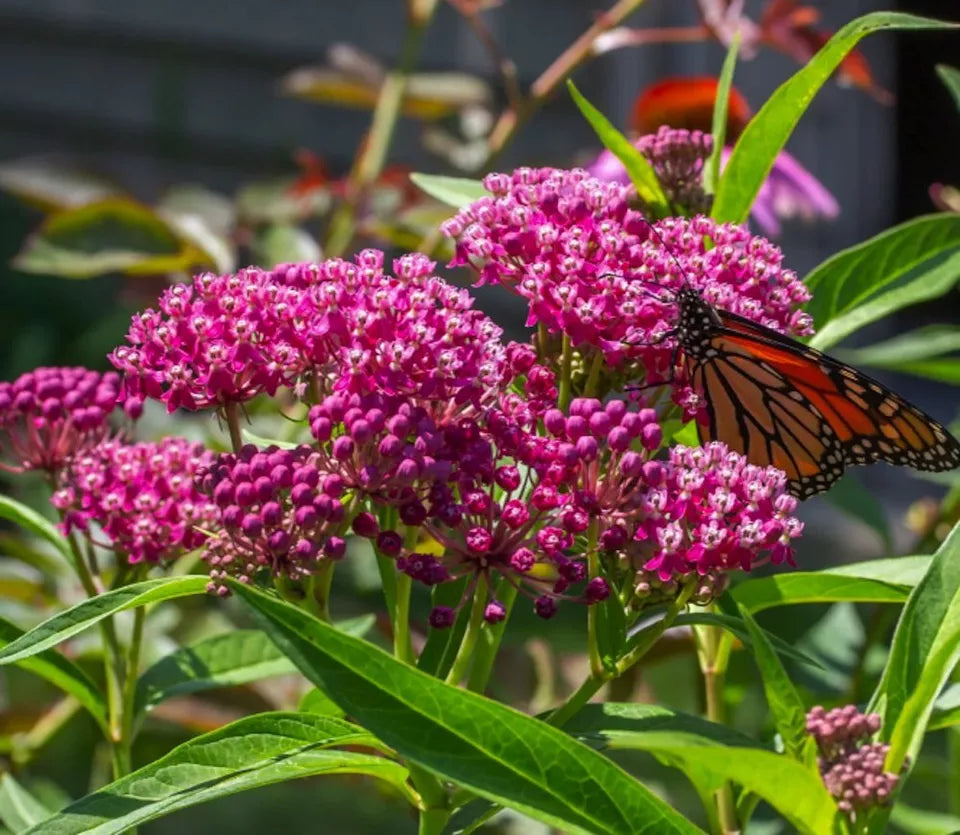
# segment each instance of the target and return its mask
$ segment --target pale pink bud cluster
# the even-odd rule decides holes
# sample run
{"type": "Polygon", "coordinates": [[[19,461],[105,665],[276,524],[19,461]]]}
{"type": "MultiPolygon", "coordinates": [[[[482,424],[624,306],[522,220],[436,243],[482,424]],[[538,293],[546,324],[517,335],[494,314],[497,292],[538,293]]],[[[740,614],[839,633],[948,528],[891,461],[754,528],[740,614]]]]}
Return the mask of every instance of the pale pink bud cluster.
{"type": "Polygon", "coordinates": [[[838,808],[853,821],[861,820],[873,807],[887,804],[900,780],[898,775],[885,770],[885,761],[890,745],[868,741],[880,730],[881,722],[879,714],[862,714],[854,704],[828,710],[816,705],[807,714],[806,728],[816,741],[820,754],[818,765],[826,787],[837,801],[838,808]]]}

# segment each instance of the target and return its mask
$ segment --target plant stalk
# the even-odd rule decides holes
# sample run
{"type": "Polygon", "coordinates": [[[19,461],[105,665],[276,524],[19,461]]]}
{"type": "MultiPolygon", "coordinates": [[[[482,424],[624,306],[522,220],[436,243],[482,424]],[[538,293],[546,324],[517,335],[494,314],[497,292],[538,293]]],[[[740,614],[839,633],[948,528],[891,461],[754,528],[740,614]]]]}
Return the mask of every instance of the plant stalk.
{"type": "Polygon", "coordinates": [[[227,402],[224,407],[224,415],[228,428],[232,448],[235,453],[239,453],[243,446],[243,441],[241,431],[239,416],[239,405],[235,402],[227,402]]]}
{"type": "Polygon", "coordinates": [[[445,680],[447,684],[457,685],[463,678],[473,658],[473,654],[483,623],[483,617],[487,600],[487,590],[486,583],[480,579],[476,584],[469,618],[459,649],[448,674],[445,680]]]}
{"type": "MultiPolygon", "coordinates": [[[[699,637],[699,648],[698,655],[703,676],[707,718],[718,724],[724,724],[726,720],[724,693],[725,676],[729,654],[729,649],[725,646],[723,630],[718,627],[704,626],[697,629],[699,637]]],[[[720,830],[724,834],[740,832],[731,785],[726,782],[714,795],[719,820],[720,830]]]]}
{"type": "Polygon", "coordinates": [[[388,74],[381,87],[368,134],[347,181],[346,197],[332,216],[324,250],[328,257],[341,256],[355,236],[357,210],[367,191],[382,173],[389,149],[402,108],[403,99],[411,76],[420,56],[424,36],[438,4],[438,0],[412,0],[408,4],[408,20],[399,63],[396,69],[388,74]]]}

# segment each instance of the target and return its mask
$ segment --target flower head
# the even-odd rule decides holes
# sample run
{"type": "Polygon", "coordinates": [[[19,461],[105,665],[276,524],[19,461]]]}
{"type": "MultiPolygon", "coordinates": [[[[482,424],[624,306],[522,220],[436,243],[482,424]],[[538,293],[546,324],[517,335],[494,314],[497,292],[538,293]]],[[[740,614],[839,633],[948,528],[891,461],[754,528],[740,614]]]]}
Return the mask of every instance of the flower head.
{"type": "Polygon", "coordinates": [[[774,467],[756,467],[718,441],[700,448],[672,447],[667,462],[651,461],[644,469],[645,482],[640,484],[634,503],[637,509],[632,530],[626,518],[624,534],[612,543],[635,572],[634,586],[635,602],[641,606],[664,597],[672,598],[680,585],[695,581],[694,600],[705,604],[724,590],[729,573],[736,570],[748,571],[765,562],[792,564],[792,542],[801,534],[803,526],[793,515],[798,501],[787,493],[785,474],[774,467]]]}
{"type": "Polygon", "coordinates": [[[628,207],[629,188],[602,182],[580,171],[518,169],[512,175],[490,174],[484,182],[493,195],[470,205],[445,224],[445,232],[457,239],[456,264],[471,264],[479,270],[481,283],[499,283],[529,302],[528,324],[543,324],[548,331],[567,334],[575,347],[599,350],[609,367],[629,361],[641,362],[649,378],[668,375],[675,342],[667,335],[677,318],[670,294],[685,285],[697,289],[710,304],[781,332],[801,335],[811,332],[810,317],[798,310],[810,294],[792,271],[783,268],[781,251],[738,225],[718,224],[705,217],[667,219],[651,225],[640,213],[628,207]]]}
{"type": "MultiPolygon", "coordinates": [[[[106,438],[110,431],[110,419],[118,402],[120,379],[116,373],[102,373],[79,367],[41,367],[22,375],[13,382],[0,382],[0,445],[15,462],[10,469],[19,470],[43,470],[55,474],[79,451],[94,445],[106,438]]],[[[141,401],[130,397],[123,406],[128,417],[137,418],[141,410],[141,401]]]]}
{"type": "Polygon", "coordinates": [[[229,576],[247,584],[263,572],[297,580],[319,570],[324,561],[340,559],[345,553],[345,509],[341,500],[345,487],[342,477],[322,469],[320,455],[308,445],[286,450],[273,447],[261,450],[249,445],[236,454],[223,454],[199,478],[203,490],[216,507],[220,530],[206,542],[204,557],[210,567],[210,590],[221,595],[229,593],[224,581],[229,576]]]}
{"type": "Polygon", "coordinates": [[[899,775],[884,770],[889,745],[869,741],[880,728],[880,714],[863,714],[852,704],[827,711],[817,705],[808,712],[806,720],[807,731],[815,739],[819,752],[818,765],[824,783],[837,802],[838,807],[853,822],[858,821],[874,807],[887,804],[899,781],[899,775]]]}
{"type": "Polygon", "coordinates": [[[212,459],[212,454],[202,446],[173,436],[160,442],[127,444],[113,440],[108,440],[75,456],[61,474],[59,488],[52,498],[53,504],[62,512],[64,532],[80,531],[93,538],[93,526],[99,528],[108,540],[107,545],[125,556],[130,563],[154,563],[174,558],[201,545],[215,521],[215,509],[212,503],[196,489],[194,481],[212,459]]]}

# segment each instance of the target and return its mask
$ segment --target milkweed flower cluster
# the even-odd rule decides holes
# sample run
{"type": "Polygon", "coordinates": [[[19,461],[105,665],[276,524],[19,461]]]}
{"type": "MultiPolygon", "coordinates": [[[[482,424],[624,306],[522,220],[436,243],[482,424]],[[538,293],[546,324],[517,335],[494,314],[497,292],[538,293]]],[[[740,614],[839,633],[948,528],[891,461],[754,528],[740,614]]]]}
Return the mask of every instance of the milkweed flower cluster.
{"type": "MultiPolygon", "coordinates": [[[[636,147],[650,163],[670,203],[684,214],[697,214],[709,211],[712,200],[704,190],[703,179],[704,165],[713,148],[712,135],[698,130],[689,130],[662,125],[655,133],[643,135],[636,143],[636,147]]],[[[629,177],[620,160],[608,149],[604,149],[588,169],[589,173],[598,179],[617,182],[623,185],[629,185],[629,177]]]]}
{"type": "Polygon", "coordinates": [[[806,730],[815,739],[819,750],[818,766],[825,785],[837,801],[838,808],[853,821],[857,821],[872,808],[887,803],[895,790],[900,776],[885,770],[885,761],[890,745],[868,741],[880,728],[881,722],[879,714],[863,714],[852,704],[827,711],[818,705],[807,713],[806,730]]]}
{"type": "Polygon", "coordinates": [[[52,503],[63,515],[62,527],[67,534],[77,531],[95,540],[97,528],[107,538],[102,544],[125,556],[129,563],[156,563],[174,558],[201,545],[210,529],[216,524],[215,506],[197,490],[195,481],[212,460],[212,454],[201,445],[176,437],[170,437],[156,443],[125,443],[115,440],[108,440],[75,456],[61,473],[59,487],[52,497],[52,503]]]}
{"type": "Polygon", "coordinates": [[[383,253],[365,249],[353,262],[334,258],[319,264],[281,265],[269,271],[251,267],[232,275],[201,274],[188,283],[171,286],[161,295],[158,308],[134,316],[125,345],[116,349],[109,358],[124,375],[124,385],[129,394],[161,400],[168,408],[207,409],[242,403],[260,394],[273,395],[282,385],[301,390],[311,380],[321,392],[336,390],[367,392],[384,389],[441,401],[496,385],[502,373],[501,329],[479,311],[473,310],[470,295],[433,276],[435,263],[419,253],[396,259],[392,276],[383,270],[383,253]]]}
{"type": "MultiPolygon", "coordinates": [[[[0,448],[12,462],[3,467],[14,471],[42,470],[54,475],[79,451],[98,443],[107,437],[111,430],[110,420],[117,407],[121,384],[119,375],[113,372],[104,374],[81,367],[40,367],[22,375],[12,382],[0,382],[0,448]]],[[[123,410],[130,419],[138,418],[142,410],[142,401],[130,397],[123,405],[123,410]]]]}
{"type": "MultiPolygon", "coordinates": [[[[652,224],[630,206],[632,188],[594,179],[582,170],[518,169],[512,175],[490,174],[483,182],[491,194],[463,209],[443,226],[445,233],[456,240],[455,265],[473,265],[479,272],[479,283],[499,284],[528,301],[528,325],[543,325],[549,332],[566,334],[575,348],[600,351],[607,366],[618,367],[626,361],[641,362],[648,380],[670,377],[670,360],[676,347],[670,334],[677,316],[671,294],[685,285],[697,289],[708,303],[783,333],[797,336],[811,333],[811,318],[799,309],[810,295],[793,271],[783,268],[781,250],[737,225],[719,224],[705,217],[668,219],[652,224]]],[[[678,389],[678,402],[688,402],[692,393],[678,389]]]]}
{"type": "Polygon", "coordinates": [[[705,604],[724,591],[730,572],[737,570],[749,571],[765,562],[793,564],[792,543],[802,532],[803,524],[793,516],[798,500],[786,492],[785,473],[773,467],[756,467],[718,441],[700,448],[672,447],[667,462],[651,461],[645,468],[645,481],[636,498],[641,519],[625,556],[636,573],[634,582],[635,604],[646,604],[663,597],[672,598],[679,583],[686,578],[696,578],[694,601],[705,604]]]}

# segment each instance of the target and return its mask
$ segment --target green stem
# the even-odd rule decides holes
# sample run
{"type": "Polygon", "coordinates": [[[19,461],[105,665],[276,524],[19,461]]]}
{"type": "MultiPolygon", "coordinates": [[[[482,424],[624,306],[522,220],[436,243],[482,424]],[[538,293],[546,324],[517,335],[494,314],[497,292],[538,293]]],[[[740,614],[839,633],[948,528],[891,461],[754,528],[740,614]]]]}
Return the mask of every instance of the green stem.
{"type": "Polygon", "coordinates": [[[336,563],[331,560],[324,560],[321,564],[319,571],[310,577],[307,584],[307,590],[306,601],[309,608],[316,617],[326,622],[331,622],[330,611],[329,607],[334,570],[336,563]]]}
{"type": "Polygon", "coordinates": [[[134,620],[129,644],[127,649],[124,674],[121,709],[121,738],[118,743],[124,749],[124,759],[129,769],[131,762],[131,754],[134,737],[134,713],[138,674],[146,611],[145,607],[137,607],[134,612],[134,620]]]}
{"type": "Polygon", "coordinates": [[[235,402],[227,402],[224,407],[224,415],[228,428],[232,448],[235,453],[239,453],[243,446],[239,417],[239,405],[235,402]]]}
{"type": "Polygon", "coordinates": [[[559,386],[558,407],[562,410],[566,410],[569,405],[571,399],[572,385],[572,346],[569,335],[565,332],[562,337],[561,373],[559,386]]]}
{"type": "Polygon", "coordinates": [[[949,782],[948,811],[954,815],[960,815],[960,728],[954,726],[948,729],[947,745],[948,749],[948,760],[949,766],[948,773],[950,777],[949,782]]]}
{"type": "MultiPolygon", "coordinates": [[[[699,648],[698,655],[703,676],[707,718],[718,724],[724,724],[726,716],[724,694],[725,675],[729,656],[729,648],[724,639],[724,631],[718,627],[704,626],[697,629],[699,637],[699,648]]],[[[734,833],[740,830],[731,786],[726,782],[715,794],[715,798],[721,833],[734,833]]]]}
{"type": "Polygon", "coordinates": [[[464,676],[471,661],[483,622],[483,617],[487,600],[487,589],[485,580],[481,579],[476,582],[470,615],[459,649],[448,674],[445,680],[448,684],[457,685],[464,676]]]}
{"type": "Polygon", "coordinates": [[[410,605],[412,586],[412,578],[404,572],[398,572],[396,576],[396,603],[394,615],[394,654],[399,660],[412,664],[414,660],[411,637],[410,622],[410,605]]]}
{"type": "Polygon", "coordinates": [[[604,364],[604,359],[603,354],[599,351],[595,351],[583,392],[585,397],[597,397],[597,386],[599,382],[599,376],[604,364]]]}
{"type": "MultiPolygon", "coordinates": [[[[603,604],[587,606],[589,660],[592,677],[603,677],[606,673],[600,651],[598,637],[598,606],[603,604]]],[[[599,557],[597,549],[598,533],[598,520],[593,520],[589,526],[587,548],[588,576],[590,580],[600,575],[599,557]]]]}
{"type": "Polygon", "coordinates": [[[607,682],[607,674],[605,673],[599,676],[592,675],[585,680],[576,691],[569,696],[546,720],[549,724],[560,728],[585,706],[596,692],[607,682]]]}
{"type": "Polygon", "coordinates": [[[382,85],[374,111],[368,135],[351,173],[347,185],[347,196],[331,218],[328,235],[324,249],[327,256],[340,256],[349,245],[355,233],[357,209],[366,192],[381,174],[402,108],[403,99],[411,76],[421,53],[423,38],[439,0],[412,0],[408,5],[409,15],[398,67],[388,74],[382,85]]]}
{"type": "Polygon", "coordinates": [[[441,781],[437,777],[413,763],[409,763],[408,767],[412,783],[420,798],[418,835],[440,835],[444,830],[450,815],[449,799],[441,781]]]}
{"type": "Polygon", "coordinates": [[[474,654],[474,661],[467,680],[467,690],[480,693],[486,690],[505,630],[518,594],[517,586],[502,578],[494,593],[496,599],[504,606],[506,613],[504,620],[496,624],[484,624],[474,654]]]}

